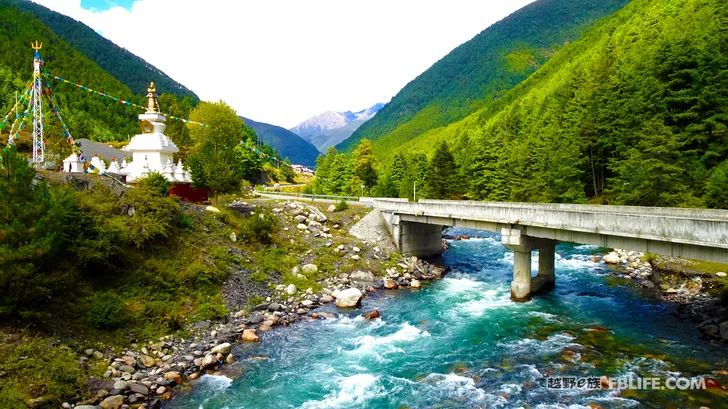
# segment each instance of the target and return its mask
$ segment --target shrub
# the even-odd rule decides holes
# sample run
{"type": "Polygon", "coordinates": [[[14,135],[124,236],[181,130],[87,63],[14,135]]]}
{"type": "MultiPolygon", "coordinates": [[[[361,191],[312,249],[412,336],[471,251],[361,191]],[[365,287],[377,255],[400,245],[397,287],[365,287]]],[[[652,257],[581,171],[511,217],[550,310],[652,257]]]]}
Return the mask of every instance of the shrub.
{"type": "Polygon", "coordinates": [[[348,209],[349,206],[346,200],[342,199],[340,202],[335,205],[336,212],[337,211],[342,211],[348,209]]]}
{"type": "Polygon", "coordinates": [[[250,240],[254,239],[263,243],[270,243],[272,239],[271,235],[275,230],[277,226],[277,221],[270,213],[256,213],[246,219],[241,229],[242,236],[250,240]]]}
{"type": "Polygon", "coordinates": [[[123,323],[124,319],[123,299],[118,294],[108,291],[94,296],[91,302],[91,307],[89,311],[91,324],[96,327],[102,329],[113,329],[118,327],[123,323]]]}
{"type": "Polygon", "coordinates": [[[122,233],[122,239],[127,243],[140,248],[152,240],[158,238],[165,238],[169,236],[179,218],[179,206],[172,198],[156,196],[147,186],[142,185],[126,192],[120,201],[122,207],[127,209],[127,215],[122,215],[123,220],[119,220],[122,233]]]}
{"type": "Polygon", "coordinates": [[[170,185],[166,178],[159,172],[152,172],[145,177],[137,181],[137,186],[147,188],[150,192],[154,192],[157,196],[167,196],[168,194],[170,185]]]}

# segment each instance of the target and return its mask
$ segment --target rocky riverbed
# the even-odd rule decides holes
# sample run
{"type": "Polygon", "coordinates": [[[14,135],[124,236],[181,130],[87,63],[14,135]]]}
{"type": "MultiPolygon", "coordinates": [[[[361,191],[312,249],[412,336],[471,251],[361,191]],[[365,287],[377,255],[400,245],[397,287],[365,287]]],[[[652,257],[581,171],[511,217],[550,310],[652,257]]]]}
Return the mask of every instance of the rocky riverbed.
{"type": "MultiPolygon", "coordinates": [[[[321,290],[315,293],[311,288],[301,289],[292,284],[279,284],[272,288],[252,288],[235,282],[226,284],[225,296],[237,304],[241,304],[237,296],[247,291],[245,300],[253,293],[267,297],[265,301],[256,305],[252,309],[241,309],[231,313],[220,322],[196,322],[181,331],[186,335],[173,335],[162,337],[158,341],[136,344],[119,354],[111,354],[88,348],[84,360],[101,360],[106,362],[108,368],[101,379],[91,379],[92,397],[80,402],[63,404],[63,408],[90,409],[158,408],[163,401],[171,399],[177,387],[194,380],[206,373],[225,373],[232,377],[240,373],[235,367],[235,357],[231,353],[232,345],[237,342],[260,342],[260,334],[302,320],[323,320],[337,318],[332,312],[316,312],[317,307],[331,303],[341,308],[353,308],[360,305],[362,298],[379,289],[419,288],[425,281],[441,279],[446,272],[445,268],[413,257],[407,258],[402,257],[392,266],[380,271],[361,269],[323,279],[320,283],[321,290]]],[[[289,201],[272,209],[273,213],[295,221],[295,229],[290,229],[290,233],[326,240],[324,246],[333,246],[331,229],[341,229],[339,225],[329,225],[329,220],[318,208],[302,203],[289,201]]],[[[338,245],[333,249],[340,257],[359,261],[362,257],[387,259],[391,256],[376,246],[366,253],[354,243],[347,245],[338,245]]],[[[319,268],[314,262],[293,267],[292,275],[315,276],[319,268]]],[[[229,205],[250,217],[255,217],[256,208],[240,200],[229,205]]],[[[379,315],[377,310],[362,313],[368,319],[376,319],[379,315]]]]}
{"type": "Polygon", "coordinates": [[[663,301],[677,304],[680,316],[695,322],[697,328],[703,336],[711,340],[728,342],[728,309],[723,298],[715,291],[727,276],[726,272],[718,271],[714,273],[696,271],[692,261],[672,257],[654,256],[647,256],[643,253],[616,249],[602,257],[602,261],[614,267],[612,271],[615,276],[629,281],[651,293],[663,301]]]}

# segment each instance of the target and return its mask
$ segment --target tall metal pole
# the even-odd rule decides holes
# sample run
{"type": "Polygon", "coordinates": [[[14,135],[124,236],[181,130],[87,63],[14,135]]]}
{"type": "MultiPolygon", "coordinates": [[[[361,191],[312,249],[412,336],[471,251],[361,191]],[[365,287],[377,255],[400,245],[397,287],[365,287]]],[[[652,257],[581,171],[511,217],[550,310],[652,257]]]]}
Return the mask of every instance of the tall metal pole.
{"type": "Polygon", "coordinates": [[[42,59],[39,51],[42,47],[42,43],[36,41],[31,45],[34,50],[34,60],[33,65],[34,69],[33,76],[32,102],[33,110],[33,162],[37,165],[45,163],[44,154],[43,118],[42,109],[42,88],[41,69],[42,59]]]}

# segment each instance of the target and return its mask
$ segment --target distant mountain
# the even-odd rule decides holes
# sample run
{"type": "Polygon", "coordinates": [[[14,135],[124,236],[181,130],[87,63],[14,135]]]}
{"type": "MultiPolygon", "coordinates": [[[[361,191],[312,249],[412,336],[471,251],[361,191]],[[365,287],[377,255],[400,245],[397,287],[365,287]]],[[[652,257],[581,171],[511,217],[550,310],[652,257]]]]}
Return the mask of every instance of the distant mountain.
{"type": "Polygon", "coordinates": [[[363,137],[373,141],[375,154],[381,159],[390,155],[393,149],[427,131],[461,119],[503,95],[539,68],[557,50],[566,43],[577,38],[597,20],[610,15],[627,4],[630,0],[537,0],[486,29],[472,39],[456,48],[404,87],[375,117],[360,128],[348,139],[336,147],[345,151],[353,149],[363,137]]]}
{"type": "Polygon", "coordinates": [[[329,147],[337,145],[351,136],[360,126],[373,117],[385,106],[381,103],[377,103],[371,107],[362,111],[354,112],[349,111],[343,112],[337,112],[329,111],[310,118],[295,127],[290,130],[295,133],[318,148],[320,152],[325,152],[329,147]]]}
{"type": "Polygon", "coordinates": [[[76,20],[37,4],[26,0],[3,0],[0,4],[4,3],[15,6],[24,11],[30,13],[46,25],[58,36],[130,88],[135,94],[145,94],[149,81],[154,81],[158,89],[163,93],[170,93],[182,97],[189,96],[195,100],[199,99],[196,94],[141,58],[100,35],[88,26],[76,20]]]}
{"type": "Polygon", "coordinates": [[[282,127],[265,123],[255,121],[247,118],[243,118],[244,122],[253,129],[262,141],[276,150],[282,157],[287,158],[294,164],[301,164],[313,168],[320,153],[315,146],[301,138],[300,136],[282,127]]]}

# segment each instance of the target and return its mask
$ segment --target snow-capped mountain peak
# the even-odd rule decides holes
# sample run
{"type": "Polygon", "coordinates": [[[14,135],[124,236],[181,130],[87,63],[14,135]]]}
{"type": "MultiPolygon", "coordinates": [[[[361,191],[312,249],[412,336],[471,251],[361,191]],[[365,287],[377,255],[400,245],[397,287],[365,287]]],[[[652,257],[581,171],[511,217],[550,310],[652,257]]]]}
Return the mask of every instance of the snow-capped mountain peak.
{"type": "Polygon", "coordinates": [[[328,111],[312,117],[304,121],[290,130],[297,134],[317,147],[321,152],[325,152],[328,147],[336,145],[350,136],[360,126],[365,122],[373,117],[385,104],[378,103],[364,110],[354,112],[350,111],[340,112],[328,111]]]}

